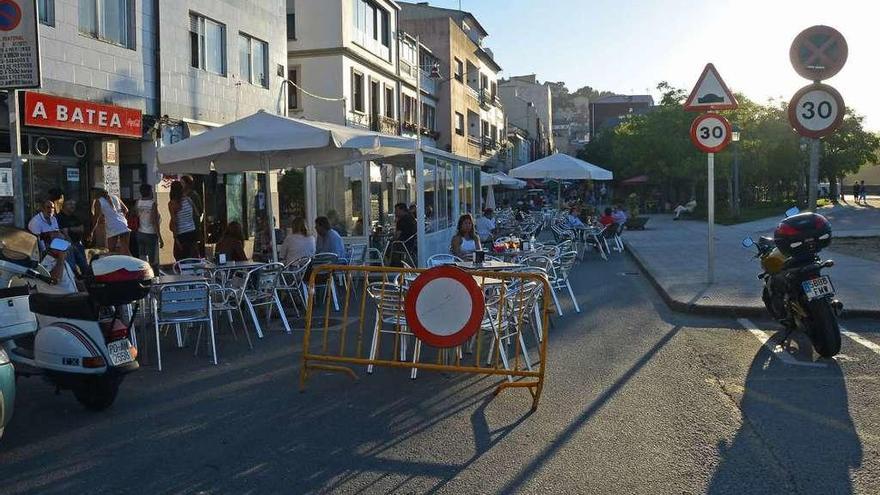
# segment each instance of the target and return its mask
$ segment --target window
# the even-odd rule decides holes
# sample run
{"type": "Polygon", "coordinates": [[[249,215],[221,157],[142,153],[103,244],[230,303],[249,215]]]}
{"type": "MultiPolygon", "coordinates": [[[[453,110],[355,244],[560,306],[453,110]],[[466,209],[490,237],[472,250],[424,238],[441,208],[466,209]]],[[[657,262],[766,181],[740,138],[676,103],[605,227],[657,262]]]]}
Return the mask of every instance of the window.
{"type": "Polygon", "coordinates": [[[415,98],[407,95],[403,95],[402,100],[402,104],[401,117],[404,122],[411,123],[415,123],[416,119],[415,114],[416,114],[415,105],[415,98]]]}
{"type": "Polygon", "coordinates": [[[226,76],[226,50],[225,46],[226,36],[226,26],[195,14],[190,14],[191,67],[226,76]]]}
{"type": "MultiPolygon", "coordinates": [[[[78,0],[78,10],[79,32],[97,39],[132,49],[135,47],[135,33],[133,19],[134,0],[78,0]]],[[[54,3],[50,1],[40,2],[40,8],[43,4],[54,3]]],[[[54,18],[54,6],[51,10],[54,18]]]]}
{"type": "Polygon", "coordinates": [[[481,120],[481,134],[479,134],[483,137],[489,137],[489,129],[490,129],[488,121],[483,120],[482,122],[481,120]]]}
{"type": "Polygon", "coordinates": [[[363,74],[353,71],[352,76],[352,106],[354,111],[364,113],[365,109],[364,88],[364,78],[363,74]]]}
{"type": "Polygon", "coordinates": [[[385,108],[385,116],[389,118],[393,119],[395,115],[394,102],[395,101],[394,94],[394,88],[386,86],[384,90],[385,92],[384,98],[385,108]]]}
{"type": "Polygon", "coordinates": [[[423,103],[422,106],[422,119],[421,126],[431,131],[435,130],[435,109],[433,106],[423,103]]]}
{"type": "Polygon", "coordinates": [[[239,52],[240,74],[241,79],[254,85],[261,86],[265,88],[269,88],[268,71],[268,50],[267,43],[240,32],[239,37],[239,52]]]}
{"type": "Polygon", "coordinates": [[[455,132],[457,135],[464,136],[464,115],[460,113],[456,112],[455,115],[455,132]]]}
{"type": "Polygon", "coordinates": [[[296,34],[295,11],[295,0],[287,0],[287,7],[286,9],[287,13],[286,17],[287,25],[287,40],[296,40],[296,34]]]}
{"type": "Polygon", "coordinates": [[[491,130],[489,136],[492,140],[496,140],[501,141],[498,137],[498,129],[496,125],[491,125],[491,130]]]}
{"type": "Polygon", "coordinates": [[[363,187],[364,167],[363,163],[354,163],[347,165],[340,165],[315,168],[315,202],[317,216],[326,216],[330,222],[332,228],[344,237],[353,236],[363,236],[366,222],[363,213],[363,187]]]}
{"type": "Polygon", "coordinates": [[[481,90],[485,90],[489,89],[488,77],[486,75],[482,74],[480,76],[480,88],[481,90]]]}
{"type": "Polygon", "coordinates": [[[288,109],[300,109],[299,89],[297,86],[300,84],[299,79],[299,67],[293,67],[288,69],[288,80],[297,85],[295,86],[288,84],[288,109]]]}
{"type": "Polygon", "coordinates": [[[363,40],[359,39],[365,47],[370,48],[370,40],[377,42],[386,48],[390,48],[391,40],[390,14],[371,0],[352,0],[352,20],[354,28],[364,35],[363,40]]]}
{"type": "Polygon", "coordinates": [[[54,26],[55,22],[55,0],[39,0],[38,3],[39,18],[39,22],[45,25],[50,26],[54,26]]]}
{"type": "Polygon", "coordinates": [[[455,57],[454,63],[455,61],[454,74],[454,79],[460,82],[463,82],[464,67],[462,61],[456,58],[455,57]]]}

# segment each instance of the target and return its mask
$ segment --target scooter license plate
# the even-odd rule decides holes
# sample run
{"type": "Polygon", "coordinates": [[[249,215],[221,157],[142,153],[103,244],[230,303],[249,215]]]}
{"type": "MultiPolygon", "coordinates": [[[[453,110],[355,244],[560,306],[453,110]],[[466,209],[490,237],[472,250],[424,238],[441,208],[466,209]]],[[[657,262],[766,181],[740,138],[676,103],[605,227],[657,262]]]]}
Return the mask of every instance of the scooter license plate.
{"type": "Polygon", "coordinates": [[[133,361],[133,358],[130,351],[132,346],[128,339],[122,339],[120,340],[114,341],[107,344],[110,361],[113,366],[118,366],[133,361]]]}
{"type": "Polygon", "coordinates": [[[827,276],[821,276],[816,278],[808,280],[802,282],[802,287],[808,300],[813,300],[822,297],[834,294],[834,288],[829,277],[827,276]]]}

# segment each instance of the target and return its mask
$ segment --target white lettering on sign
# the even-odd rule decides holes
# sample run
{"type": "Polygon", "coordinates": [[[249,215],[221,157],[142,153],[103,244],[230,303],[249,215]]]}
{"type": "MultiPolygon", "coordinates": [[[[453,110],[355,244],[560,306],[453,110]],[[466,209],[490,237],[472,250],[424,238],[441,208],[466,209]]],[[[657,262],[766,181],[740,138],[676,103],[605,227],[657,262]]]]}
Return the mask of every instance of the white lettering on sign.
{"type": "Polygon", "coordinates": [[[41,118],[45,119],[48,118],[46,111],[45,106],[42,102],[38,102],[35,106],[32,114],[32,118],[41,118]]]}
{"type": "Polygon", "coordinates": [[[56,120],[63,122],[68,120],[68,110],[66,106],[60,105],[56,107],[56,120]]]}

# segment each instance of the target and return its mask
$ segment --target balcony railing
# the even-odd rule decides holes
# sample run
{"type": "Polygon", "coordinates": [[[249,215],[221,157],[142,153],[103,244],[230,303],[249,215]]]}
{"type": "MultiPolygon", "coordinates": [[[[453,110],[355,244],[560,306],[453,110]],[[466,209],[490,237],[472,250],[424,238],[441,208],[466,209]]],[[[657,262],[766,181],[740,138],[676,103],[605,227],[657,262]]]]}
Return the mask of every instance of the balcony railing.
{"type": "Polygon", "coordinates": [[[346,121],[346,124],[351,127],[355,127],[367,129],[371,128],[370,122],[371,123],[369,115],[357,112],[351,111],[348,114],[346,121]]]}
{"type": "Polygon", "coordinates": [[[398,135],[400,134],[399,122],[397,120],[384,116],[378,115],[373,117],[371,125],[371,130],[385,134],[398,135]]]}
{"type": "Polygon", "coordinates": [[[481,140],[481,146],[484,153],[490,153],[495,151],[499,149],[499,145],[498,141],[487,136],[483,136],[481,140]]]}
{"type": "Polygon", "coordinates": [[[494,103],[494,99],[488,89],[481,89],[479,93],[479,100],[480,104],[483,109],[488,110],[493,103],[494,103]]]}
{"type": "Polygon", "coordinates": [[[482,147],[482,138],[479,136],[468,135],[467,139],[469,144],[474,146],[477,147],[482,147]]]}
{"type": "Polygon", "coordinates": [[[480,101],[480,95],[478,90],[468,85],[466,88],[468,95],[475,99],[475,100],[480,101]]]}

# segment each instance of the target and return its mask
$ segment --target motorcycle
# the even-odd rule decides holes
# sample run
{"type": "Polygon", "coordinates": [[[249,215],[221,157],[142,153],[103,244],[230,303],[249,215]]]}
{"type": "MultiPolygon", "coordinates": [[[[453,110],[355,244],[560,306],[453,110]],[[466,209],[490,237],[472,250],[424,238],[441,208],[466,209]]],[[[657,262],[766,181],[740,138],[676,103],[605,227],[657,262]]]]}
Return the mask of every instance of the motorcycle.
{"type": "MultiPolygon", "coordinates": [[[[96,259],[91,262],[92,272],[85,281],[87,292],[77,292],[70,274],[65,276],[64,284],[50,272],[53,263],[45,258],[39,262],[39,245],[36,236],[26,231],[0,226],[0,342],[13,363],[18,376],[42,376],[58,390],[70,389],[81,404],[91,410],[103,410],[112,405],[125,375],[138,369],[136,346],[132,344],[131,328],[137,304],[149,291],[153,273],[148,263],[132,257],[113,255],[96,259]],[[124,314],[132,302],[135,306],[127,322],[124,314]]],[[[63,253],[71,246],[65,239],[55,238],[48,247],[48,253],[63,253]]],[[[63,259],[54,262],[64,264],[63,259]]]]}
{"type": "Polygon", "coordinates": [[[838,317],[842,311],[844,305],[835,298],[835,291],[830,277],[821,273],[822,269],[834,267],[833,260],[820,260],[818,253],[831,243],[831,223],[823,216],[812,212],[800,213],[796,207],[786,211],[786,218],[776,227],[773,237],[762,237],[756,242],[749,236],[741,244],[746,248],[756,247],[763,271],[758,277],[763,283],[762,299],[770,315],[786,328],[785,341],[794,330],[802,331],[809,337],[816,352],[823,357],[832,357],[840,351],[841,339],[838,317]]]}

